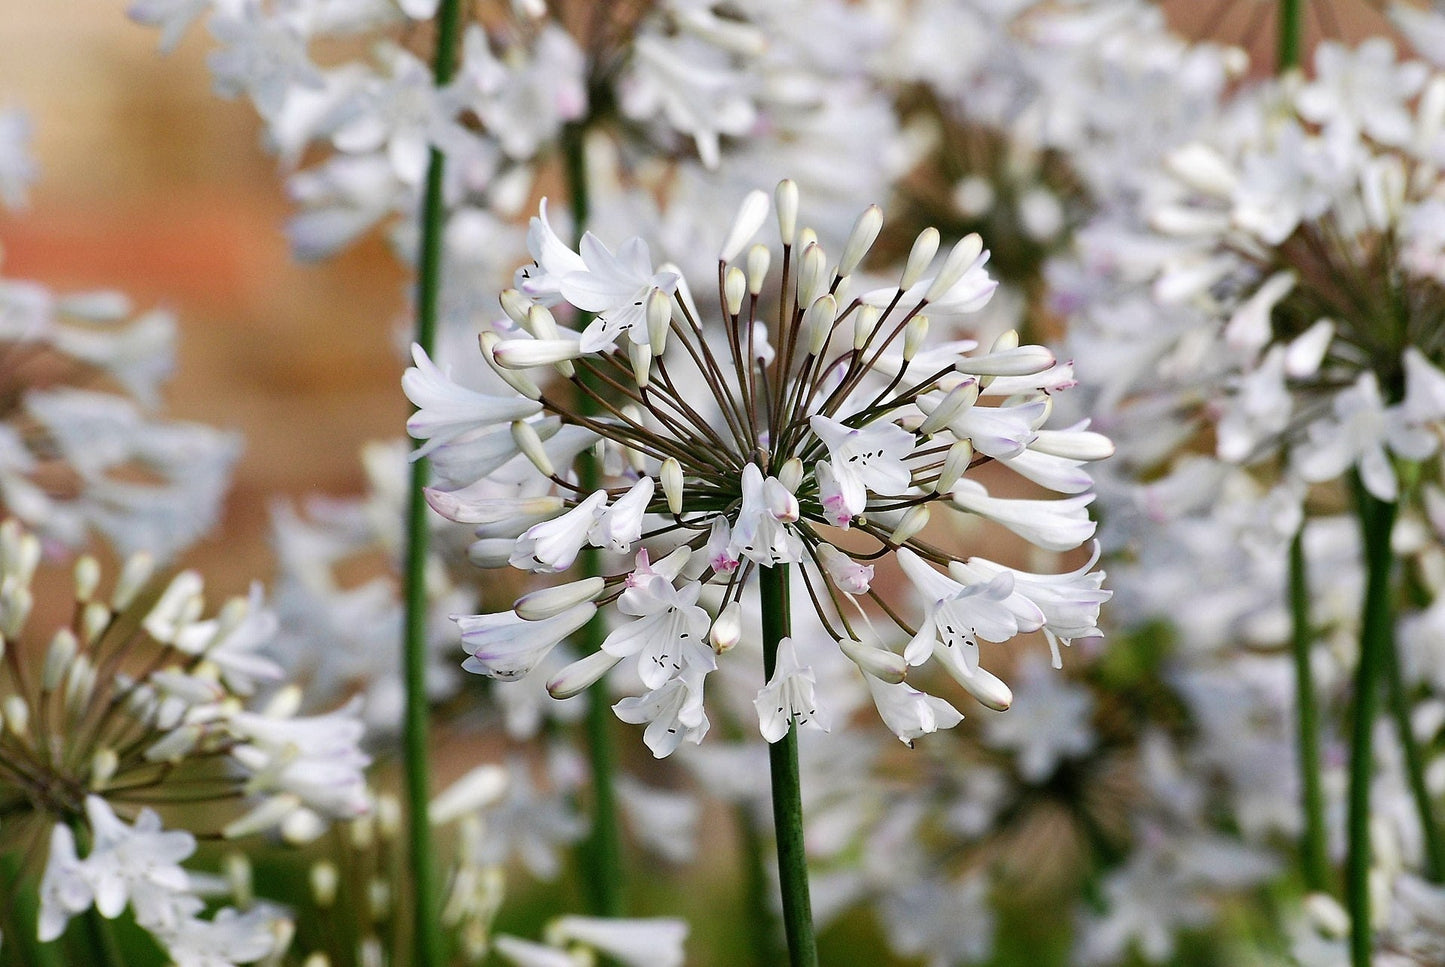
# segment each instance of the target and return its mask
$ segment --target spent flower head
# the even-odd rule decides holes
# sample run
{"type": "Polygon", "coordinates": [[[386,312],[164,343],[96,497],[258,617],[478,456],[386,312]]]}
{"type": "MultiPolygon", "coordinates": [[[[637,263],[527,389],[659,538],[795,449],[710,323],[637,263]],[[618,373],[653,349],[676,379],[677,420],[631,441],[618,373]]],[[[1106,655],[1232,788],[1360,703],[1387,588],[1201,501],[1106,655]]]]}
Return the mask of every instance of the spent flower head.
{"type": "MultiPolygon", "coordinates": [[[[625,721],[648,724],[646,742],[659,757],[707,732],[702,686],[721,655],[744,637],[740,606],[751,582],[765,569],[791,566],[821,623],[864,674],[896,685],[909,667],[934,659],[984,703],[1006,708],[1009,689],[980,665],[980,641],[998,642],[1043,629],[1055,640],[1095,634],[1102,574],[1035,575],[956,553],[926,531],[931,516],[981,516],[1048,550],[1072,549],[1093,535],[1085,462],[1108,456],[1111,444],[1084,424],[1045,430],[1054,392],[1071,384],[1069,366],[1009,333],[982,351],[971,339],[927,344],[929,307],[960,314],[985,304],[994,287],[980,238],[968,235],[937,261],[938,232],[921,233],[897,286],[855,293],[850,283],[882,226],[881,210],[865,209],[835,259],[797,218],[797,188],[784,180],[774,196],[782,252],[752,242],[774,206],[760,190],[745,199],[717,259],[716,307],[706,314],[680,271],[652,265],[646,244],[635,237],[613,250],[588,233],[576,252],[561,241],[542,210],[529,233],[534,261],[500,299],[508,319],[480,337],[485,359],[516,393],[496,396],[459,387],[418,349],[403,386],[420,409],[409,424],[444,482],[430,493],[432,506],[454,520],[481,524],[469,555],[479,564],[546,574],[567,571],[589,547],[613,552],[609,571],[527,594],[507,613],[459,617],[470,670],[506,680],[527,676],[556,645],[609,605],[620,616],[599,651],[561,670],[548,684],[554,695],[574,694],[625,660],[633,663],[648,692],[615,707],[625,721]],[[992,493],[973,471],[993,462],[1068,498],[1020,500],[992,493]],[[918,618],[873,585],[876,567],[899,566],[924,605],[918,618]],[[516,484],[486,480],[488,473],[528,463],[553,485],[551,494],[516,498],[516,484]],[[896,637],[912,638],[904,656],[887,648],[896,637]]],[[[765,732],[775,733],[774,697],[787,693],[795,717],[827,720],[811,698],[810,669],[796,666],[790,683],[775,679],[759,698],[765,732]]]]}

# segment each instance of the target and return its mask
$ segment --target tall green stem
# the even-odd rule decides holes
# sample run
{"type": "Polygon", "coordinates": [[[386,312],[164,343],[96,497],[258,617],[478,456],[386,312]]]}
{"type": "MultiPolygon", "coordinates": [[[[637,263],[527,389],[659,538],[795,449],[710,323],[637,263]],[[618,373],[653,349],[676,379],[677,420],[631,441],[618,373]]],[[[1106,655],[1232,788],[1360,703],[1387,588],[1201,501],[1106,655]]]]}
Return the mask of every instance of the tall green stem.
{"type": "Polygon", "coordinates": [[[1327,891],[1329,868],[1320,764],[1320,725],[1311,661],[1313,634],[1310,626],[1309,591],[1302,527],[1292,540],[1289,551],[1289,593],[1292,622],[1292,646],[1295,670],[1298,751],[1304,824],[1301,843],[1302,866],[1307,890],[1327,891]]]}
{"type": "Polygon", "coordinates": [[[124,963],[109,924],[96,909],[92,908],[85,913],[82,918],[85,924],[88,951],[97,967],[123,967],[124,963]]]}
{"type": "Polygon", "coordinates": [[[1373,773],[1372,732],[1379,701],[1379,693],[1393,651],[1391,585],[1392,555],[1389,543],[1397,506],[1374,498],[1356,479],[1355,486],[1364,544],[1367,576],[1361,624],[1360,651],[1354,698],[1355,705],[1349,781],[1348,850],[1346,873],[1346,898],[1352,921],[1350,949],[1353,967],[1370,967],[1372,939],[1369,882],[1371,861],[1369,836],[1371,779],[1373,773]]]}
{"type": "MultiPolygon", "coordinates": [[[[798,758],[797,723],[795,719],[790,724],[787,734],[769,747],[771,789],[785,932],[789,950],[789,967],[817,967],[817,948],[813,928],[807,871],[798,758]]],[[[774,673],[779,643],[790,634],[789,569],[785,564],[759,569],[763,633],[764,675],[770,681],[774,673]]]]}
{"type": "MultiPolygon", "coordinates": [[[[592,808],[590,833],[582,845],[581,857],[585,878],[584,888],[591,913],[603,916],[622,916],[625,912],[624,882],[621,840],[614,781],[615,759],[612,737],[612,717],[605,682],[599,682],[588,689],[585,734],[591,773],[592,808]]],[[[579,242],[591,213],[585,154],[586,122],[567,124],[561,135],[563,158],[575,242],[579,242]]],[[[578,633],[577,644],[585,654],[599,650],[607,632],[599,614],[578,633]]],[[[579,484],[585,493],[595,490],[602,484],[596,460],[586,455],[578,462],[579,484]]],[[[588,547],[579,560],[586,575],[601,574],[599,552],[588,547]]]]}
{"type": "Polygon", "coordinates": [[[1425,872],[1428,879],[1437,883],[1445,881],[1445,838],[1436,819],[1430,791],[1426,783],[1424,758],[1420,747],[1414,736],[1410,718],[1410,704],[1398,658],[1398,649],[1392,647],[1387,657],[1387,684],[1390,707],[1403,753],[1406,772],[1420,821],[1425,848],[1425,872]]]}
{"type": "Polygon", "coordinates": [[[1301,56],[1303,17],[1303,0],[1279,0],[1277,38],[1277,62],[1278,74],[1301,65],[1301,56]]]}
{"type": "MultiPolygon", "coordinates": [[[[406,699],[404,737],[414,952],[413,967],[440,967],[443,961],[438,888],[428,811],[430,792],[429,757],[429,711],[426,683],[428,606],[425,575],[428,552],[428,518],[423,489],[428,480],[427,460],[417,460],[412,467],[408,508],[404,587],[405,615],[403,665],[406,699]]],[[[442,193],[445,157],[435,146],[431,149],[421,218],[421,236],[416,287],[416,341],[430,356],[435,342],[443,256],[443,228],[446,214],[442,193]]],[[[433,75],[438,88],[450,82],[454,73],[457,36],[462,5],[460,0],[441,0],[437,22],[433,75]]]]}

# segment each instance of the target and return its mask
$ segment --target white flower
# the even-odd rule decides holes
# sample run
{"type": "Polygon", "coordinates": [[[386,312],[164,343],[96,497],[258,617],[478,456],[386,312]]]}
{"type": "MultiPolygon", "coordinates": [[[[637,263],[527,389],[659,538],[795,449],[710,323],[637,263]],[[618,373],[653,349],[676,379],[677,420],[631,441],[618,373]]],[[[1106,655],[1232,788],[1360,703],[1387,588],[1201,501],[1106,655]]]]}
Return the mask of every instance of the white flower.
{"type": "Polygon", "coordinates": [[[261,903],[243,913],[231,908],[223,908],[209,921],[193,917],[183,919],[173,928],[159,934],[174,967],[230,967],[237,964],[251,964],[275,952],[278,943],[277,924],[282,918],[274,908],[261,903]]]}
{"type": "Polygon", "coordinates": [[[710,726],[703,709],[703,679],[706,671],[686,664],[679,674],[643,696],[624,698],[612,707],[619,720],[632,724],[647,724],[643,740],[656,758],[663,758],[671,754],[685,739],[695,744],[700,743],[710,726]]]}
{"type": "Polygon", "coordinates": [[[958,481],[951,493],[954,503],[963,509],[995,521],[1027,540],[1047,550],[1063,551],[1078,546],[1093,536],[1097,525],[1087,517],[1086,507],[1095,499],[1092,493],[1056,500],[1044,500],[997,498],[990,496],[984,486],[976,481],[966,478],[958,481]]]}
{"type": "Polygon", "coordinates": [[[525,621],[513,611],[470,616],[453,616],[461,628],[463,644],[470,656],[462,665],[465,670],[504,680],[518,679],[527,674],[561,641],[585,625],[596,611],[596,606],[589,601],[575,606],[555,616],[537,621],[525,621]]]}
{"type": "Polygon", "coordinates": [[[693,137],[703,165],[714,169],[719,163],[720,135],[739,136],[746,134],[755,122],[756,110],[746,94],[747,76],[720,62],[717,49],[683,34],[666,38],[649,34],[635,39],[630,73],[622,80],[621,101],[623,111],[630,117],[644,119],[661,113],[674,128],[693,137]]]}
{"type": "Polygon", "coordinates": [[[706,639],[711,621],[706,611],[696,605],[701,589],[700,583],[691,582],[678,589],[663,575],[652,575],[628,587],[619,598],[618,609],[623,613],[638,618],[621,625],[607,636],[602,645],[604,651],[619,658],[638,654],[638,674],[647,688],[656,689],[688,667],[709,671],[716,667],[714,652],[706,639]]]}
{"type": "Polygon", "coordinates": [[[621,497],[610,506],[601,510],[587,535],[590,543],[594,546],[608,548],[617,553],[624,553],[641,538],[643,521],[647,506],[653,495],[655,485],[651,476],[643,476],[621,497]]]}
{"type": "Polygon", "coordinates": [[[286,793],[297,797],[305,807],[334,818],[354,818],[370,811],[370,801],[364,771],[372,760],[359,747],[366,728],[360,717],[361,704],[359,698],[332,712],[314,716],[269,715],[242,711],[229,717],[227,726],[241,742],[231,750],[232,758],[252,773],[247,785],[251,791],[266,794],[286,793]]]}
{"type": "Polygon", "coordinates": [[[639,344],[647,343],[646,306],[649,294],[655,289],[671,294],[677,288],[677,273],[666,271],[654,272],[647,244],[636,236],[624,242],[615,255],[589,231],[582,238],[579,247],[582,267],[567,272],[558,279],[558,291],[566,301],[577,308],[598,316],[582,332],[580,352],[591,353],[612,349],[619,335],[630,332],[632,341],[639,344]]]}
{"type": "Polygon", "coordinates": [[[881,420],[860,428],[852,428],[823,415],[812,415],[809,424],[828,449],[832,474],[840,488],[844,508],[855,517],[866,510],[868,489],[879,495],[893,496],[905,493],[911,481],[911,474],[902,461],[913,451],[914,435],[890,422],[881,420]]]}
{"type": "Polygon", "coordinates": [[[797,518],[797,502],[776,477],[764,477],[756,465],[749,462],[743,469],[741,477],[742,502],[730,534],[727,549],[728,556],[736,560],[744,557],[768,567],[778,563],[796,563],[802,561],[805,553],[802,540],[787,524],[797,518]]]}
{"type": "Polygon", "coordinates": [[[511,566],[536,572],[553,573],[563,571],[572,565],[583,546],[588,543],[589,535],[605,507],[607,494],[599,489],[567,512],[552,519],[529,527],[517,541],[509,559],[511,566]]]}
{"type": "Polygon", "coordinates": [[[914,739],[941,729],[953,728],[964,716],[945,700],[924,693],[903,682],[896,684],[885,682],[865,672],[864,677],[878,712],[886,726],[905,744],[912,747],[914,739]]]}
{"type": "Polygon", "coordinates": [[[49,942],[61,937],[70,918],[88,909],[93,901],[94,893],[88,869],[77,857],[74,835],[68,825],[58,822],[51,831],[49,853],[39,889],[40,905],[38,924],[38,939],[42,942],[49,942]]]}
{"type": "Polygon", "coordinates": [[[189,892],[190,880],[178,863],[195,852],[195,836],[182,830],[164,831],[159,816],[148,808],[141,811],[134,825],[129,826],[119,819],[106,801],[93,795],[85,799],[85,810],[93,841],[92,849],[84,861],[85,871],[93,887],[96,911],[108,918],[116,918],[130,903],[139,922],[148,929],[164,929],[172,924],[174,909],[169,897],[189,892]]]}
{"type": "Polygon", "coordinates": [[[29,120],[21,111],[13,109],[0,110],[0,204],[13,210],[24,206],[29,186],[36,176],[35,165],[29,147],[31,133],[29,120]]]}
{"type": "Polygon", "coordinates": [[[1357,466],[1365,488],[1380,501],[1393,502],[1397,497],[1398,483],[1385,446],[1405,459],[1422,460],[1434,453],[1439,442],[1430,432],[1406,422],[1402,406],[1385,406],[1373,371],[1366,371],[1359,376],[1353,386],[1335,395],[1333,402],[1333,417],[1320,419],[1308,426],[1308,440],[1294,451],[1294,463],[1302,478],[1313,483],[1336,478],[1352,466],[1357,466]]]}
{"type": "Polygon", "coordinates": [[[547,926],[547,937],[554,943],[581,943],[628,967],[680,967],[684,962],[683,944],[688,934],[688,926],[685,921],[673,918],[627,919],[608,919],[573,915],[560,917],[547,926]]]}
{"type": "Polygon", "coordinates": [[[773,676],[758,693],[754,702],[759,718],[761,734],[768,743],[775,743],[786,735],[794,718],[802,726],[810,726],[825,732],[829,731],[828,715],[819,709],[814,693],[815,677],[811,667],[800,666],[792,639],[785,636],[778,645],[773,676]]]}
{"type": "Polygon", "coordinates": [[[414,439],[427,441],[413,452],[412,460],[430,453],[438,447],[468,433],[525,419],[542,411],[541,403],[520,396],[498,397],[468,389],[458,384],[435,365],[419,345],[413,344],[411,351],[414,365],[403,374],[402,387],[407,397],[418,409],[407,421],[407,431],[414,439]]]}

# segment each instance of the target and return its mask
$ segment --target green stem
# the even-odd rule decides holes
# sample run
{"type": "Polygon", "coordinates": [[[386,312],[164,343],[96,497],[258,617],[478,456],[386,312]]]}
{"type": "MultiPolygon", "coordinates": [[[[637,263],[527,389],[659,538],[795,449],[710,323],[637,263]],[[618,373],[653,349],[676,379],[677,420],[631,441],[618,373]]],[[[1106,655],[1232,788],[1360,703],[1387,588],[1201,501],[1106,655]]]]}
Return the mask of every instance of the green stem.
{"type": "MultiPolygon", "coordinates": [[[[409,858],[412,891],[413,967],[441,967],[444,957],[440,924],[439,895],[428,810],[430,794],[429,755],[429,709],[426,688],[428,606],[425,575],[428,552],[428,513],[423,491],[428,479],[427,460],[417,460],[412,466],[407,521],[407,546],[405,559],[403,668],[406,697],[404,736],[409,858]]],[[[443,230],[446,214],[442,194],[445,157],[435,146],[431,147],[422,212],[416,295],[417,320],[414,340],[430,355],[433,351],[437,323],[443,256],[443,230]]],[[[460,0],[442,0],[438,12],[433,75],[438,88],[450,82],[455,68],[457,39],[462,5],[460,0]]]]}
{"type": "Polygon", "coordinates": [[[1445,880],[1445,841],[1435,815],[1430,792],[1426,783],[1424,758],[1420,746],[1413,733],[1410,718],[1410,704],[1398,658],[1398,649],[1392,647],[1386,658],[1386,683],[1391,711],[1402,748],[1408,780],[1420,819],[1425,848],[1425,876],[1433,882],[1439,883],[1445,880]]]}
{"type": "Polygon", "coordinates": [[[1367,493],[1356,477],[1355,488],[1364,544],[1367,579],[1361,622],[1360,653],[1355,686],[1353,736],[1349,774],[1348,849],[1346,873],[1346,897],[1352,923],[1350,948],[1353,967],[1371,967],[1372,932],[1369,888],[1370,856],[1370,795],[1373,770],[1372,735],[1381,686],[1393,648],[1392,633],[1391,572],[1393,561],[1389,542],[1397,505],[1384,502],[1367,493]]]}
{"type": "Polygon", "coordinates": [[[100,967],[123,967],[125,962],[121,956],[109,924],[96,909],[92,908],[83,915],[86,931],[88,952],[100,967]]]}
{"type": "Polygon", "coordinates": [[[1310,599],[1302,529],[1292,539],[1289,551],[1289,596],[1292,621],[1292,643],[1295,671],[1298,750],[1304,823],[1301,844],[1301,856],[1306,888],[1311,891],[1328,891],[1329,867],[1320,763],[1320,725],[1311,661],[1313,639],[1309,611],[1310,599]]]}
{"type": "MultiPolygon", "coordinates": [[[[626,913],[621,839],[614,780],[615,765],[610,704],[604,680],[589,688],[585,733],[592,780],[592,827],[580,850],[589,909],[594,915],[618,917],[626,913]]],[[[561,138],[565,174],[575,243],[579,243],[591,213],[585,154],[586,120],[565,125],[561,138]]],[[[607,632],[599,614],[578,633],[577,644],[587,654],[599,650],[607,632]]],[[[601,476],[595,459],[584,455],[578,462],[579,484],[586,493],[601,486],[601,476]]],[[[586,576],[602,574],[600,552],[590,547],[581,555],[580,562],[586,576]]],[[[590,401],[584,395],[583,406],[590,401]]]]}
{"type": "Polygon", "coordinates": [[[25,864],[16,854],[7,854],[0,858],[0,880],[9,885],[8,889],[16,891],[8,900],[8,920],[4,935],[4,945],[0,949],[0,963],[4,963],[4,953],[13,949],[20,958],[14,962],[38,967],[61,967],[56,942],[42,943],[38,940],[39,904],[33,881],[25,882],[25,864]]]}
{"type": "Polygon", "coordinates": [[[776,962],[778,951],[778,926],[775,914],[768,899],[771,893],[771,886],[766,872],[765,845],[759,829],[759,822],[751,803],[743,803],[734,808],[741,849],[743,887],[745,892],[744,912],[748,926],[752,962],[758,967],[769,967],[776,962]]]}
{"type": "Polygon", "coordinates": [[[1277,39],[1277,74],[1300,66],[1303,19],[1303,0],[1279,0],[1277,39]]]}
{"type": "MultiPolygon", "coordinates": [[[[798,758],[797,723],[794,719],[783,738],[769,746],[771,789],[784,924],[788,946],[790,967],[816,967],[818,959],[812,920],[807,871],[798,758]]],[[[759,570],[763,632],[764,676],[770,681],[774,673],[779,642],[790,634],[789,569],[786,565],[776,565],[759,570]]]]}

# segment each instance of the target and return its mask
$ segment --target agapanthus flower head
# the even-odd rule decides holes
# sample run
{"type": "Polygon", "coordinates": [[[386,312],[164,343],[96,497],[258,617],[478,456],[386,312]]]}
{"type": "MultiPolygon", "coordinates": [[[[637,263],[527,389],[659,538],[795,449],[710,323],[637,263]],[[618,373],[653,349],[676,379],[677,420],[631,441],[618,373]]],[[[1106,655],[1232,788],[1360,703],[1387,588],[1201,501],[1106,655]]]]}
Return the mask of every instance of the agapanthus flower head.
{"type": "Polygon", "coordinates": [[[0,525],[0,630],[7,655],[0,690],[4,727],[0,740],[0,812],[11,818],[6,827],[20,835],[31,825],[19,818],[79,821],[96,802],[111,802],[127,817],[144,804],[166,808],[177,801],[171,785],[181,784],[185,803],[212,802],[228,808],[206,820],[215,833],[230,837],[275,830],[299,840],[324,832],[327,820],[360,816],[371,808],[362,777],[370,758],[360,749],[363,727],[354,706],[311,717],[297,715],[298,689],[273,690],[284,670],[266,653],[277,623],[256,588],[249,599],[232,599],[214,617],[204,618],[203,582],[196,572],[183,571],[168,580],[157,577],[153,559],[136,554],[124,565],[108,597],[102,594],[100,565],[87,555],[75,562],[72,619],[47,637],[32,641],[30,614],[37,592],[31,589],[40,554],[39,540],[12,520],[0,525]]]}
{"type": "Polygon", "coordinates": [[[1167,161],[1174,182],[1157,195],[1149,217],[1172,249],[1153,288],[1161,304],[1192,307],[1221,322],[1207,369],[1226,391],[1217,407],[1217,454],[1230,462],[1249,463],[1287,452],[1294,469],[1306,482],[1330,481],[1353,467],[1374,496],[1392,502],[1399,490],[1390,457],[1421,461],[1438,449],[1437,427],[1445,416],[1445,351],[1445,211],[1441,211],[1437,140],[1445,117],[1445,76],[1431,76],[1419,61],[1397,62],[1390,44],[1379,37],[1353,50],[1330,42],[1317,49],[1314,79],[1247,90],[1231,107],[1211,137],[1176,150],[1167,161]]]}
{"type": "MultiPolygon", "coordinates": [[[[1050,351],[1007,334],[985,350],[970,340],[927,345],[929,306],[980,306],[994,288],[981,240],[968,235],[937,260],[938,233],[923,232],[896,287],[853,295],[849,281],[880,231],[882,212],[867,208],[834,259],[811,230],[797,225],[797,188],[785,180],[774,195],[781,251],[753,242],[774,207],[760,190],[747,197],[718,254],[715,307],[704,313],[689,282],[669,266],[653,267],[639,238],[612,250],[590,233],[573,252],[539,214],[530,233],[535,261],[500,299],[508,318],[480,339],[486,361],[518,391],[514,399],[460,391],[420,353],[404,385],[419,408],[412,430],[433,439],[444,425],[447,438],[430,451],[447,485],[433,494],[432,506],[458,521],[484,521],[470,554],[475,562],[549,575],[568,570],[589,547],[610,551],[608,572],[533,592],[511,612],[460,618],[470,670],[505,679],[524,677],[560,642],[605,607],[619,615],[601,650],[554,676],[553,693],[571,695],[624,661],[633,662],[647,692],[617,705],[619,717],[648,725],[646,742],[659,757],[707,732],[703,682],[739,637],[738,605],[764,570],[789,566],[801,578],[797,592],[864,674],[898,684],[907,668],[934,658],[968,690],[995,708],[1008,706],[1008,688],[980,665],[980,645],[1043,629],[1064,640],[1089,632],[1102,599],[1097,580],[1024,574],[941,547],[926,528],[931,516],[976,515],[1053,551],[1076,546],[1092,535],[1087,492],[1056,501],[995,496],[970,472],[996,461],[1049,488],[1060,471],[1109,454],[1109,443],[1084,425],[1045,431],[1053,391],[1069,381],[1050,351]],[[530,465],[554,486],[555,496],[516,516],[460,468],[499,468],[530,465]],[[873,585],[873,569],[896,561],[923,602],[923,616],[911,619],[873,585]],[[903,636],[914,639],[903,657],[887,647],[903,636]]],[[[825,697],[811,700],[810,669],[794,663],[758,697],[765,732],[776,734],[775,696],[786,695],[796,717],[826,722],[825,697]]]]}

